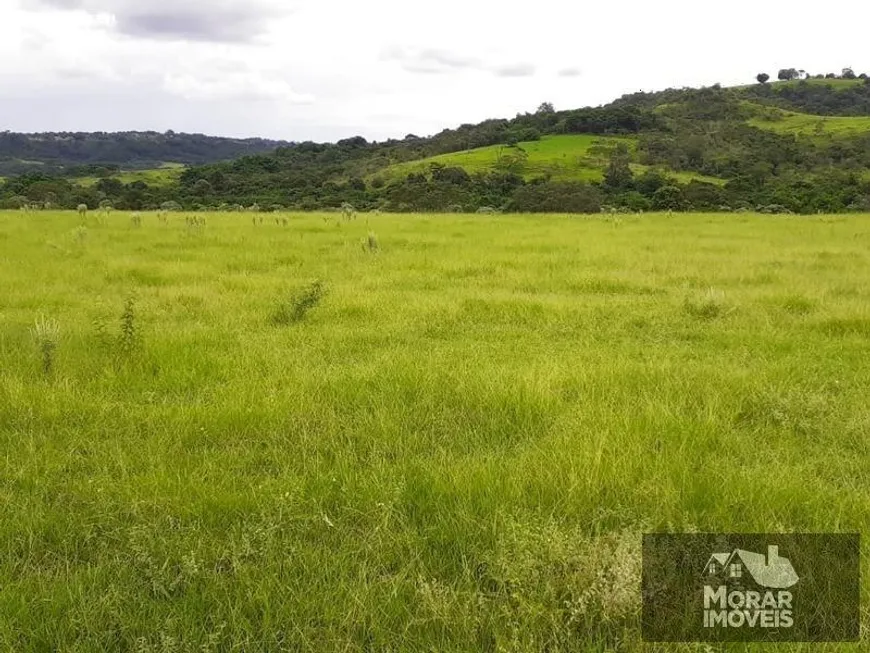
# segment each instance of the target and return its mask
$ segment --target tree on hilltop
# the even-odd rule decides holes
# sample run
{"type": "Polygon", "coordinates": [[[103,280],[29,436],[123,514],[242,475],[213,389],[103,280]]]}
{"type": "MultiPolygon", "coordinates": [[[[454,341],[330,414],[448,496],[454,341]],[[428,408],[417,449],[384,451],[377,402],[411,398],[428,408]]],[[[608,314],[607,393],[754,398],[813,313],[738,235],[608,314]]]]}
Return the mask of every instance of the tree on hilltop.
{"type": "Polygon", "coordinates": [[[756,76],[756,80],[761,84],[765,84],[770,78],[769,74],[765,73],[761,73],[756,76]]]}

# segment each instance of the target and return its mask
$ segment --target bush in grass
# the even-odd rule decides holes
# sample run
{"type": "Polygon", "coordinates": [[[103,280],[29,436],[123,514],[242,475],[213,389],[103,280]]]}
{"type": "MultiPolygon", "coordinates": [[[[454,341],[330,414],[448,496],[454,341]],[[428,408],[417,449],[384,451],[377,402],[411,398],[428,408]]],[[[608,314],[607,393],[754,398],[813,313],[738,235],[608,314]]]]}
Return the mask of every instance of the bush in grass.
{"type": "Polygon", "coordinates": [[[55,363],[55,354],[59,340],[60,330],[59,324],[54,320],[41,317],[35,321],[34,325],[31,329],[31,333],[36,343],[42,358],[42,371],[45,376],[51,375],[54,369],[55,363]]]}
{"type": "Polygon", "coordinates": [[[320,304],[326,292],[323,281],[317,280],[279,302],[272,317],[273,325],[284,326],[302,321],[308,312],[320,304]]]}
{"type": "Polygon", "coordinates": [[[363,245],[363,250],[369,253],[377,253],[380,251],[380,247],[378,239],[374,232],[369,232],[367,238],[363,240],[362,247],[363,245]]]}
{"type": "Polygon", "coordinates": [[[695,318],[710,320],[730,314],[735,310],[733,306],[730,306],[723,291],[710,288],[699,296],[687,297],[684,301],[684,311],[695,318]]]}

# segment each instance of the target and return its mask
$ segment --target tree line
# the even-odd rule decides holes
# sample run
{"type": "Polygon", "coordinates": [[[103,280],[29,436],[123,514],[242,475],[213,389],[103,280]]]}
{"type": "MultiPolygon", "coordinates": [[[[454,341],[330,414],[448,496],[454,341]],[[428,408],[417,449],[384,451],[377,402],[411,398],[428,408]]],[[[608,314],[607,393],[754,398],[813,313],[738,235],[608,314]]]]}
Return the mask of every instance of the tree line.
{"type": "Polygon", "coordinates": [[[287,143],[270,152],[188,167],[177,181],[158,186],[140,181],[125,183],[106,175],[87,188],[61,176],[32,171],[0,183],[0,206],[13,208],[33,202],[67,208],[108,202],[121,209],[143,210],[170,203],[192,210],[256,205],[301,210],[336,208],[348,202],[361,210],[408,211],[504,210],[509,211],[593,211],[609,208],[631,210],[711,210],[766,209],[799,212],[869,210],[870,189],[865,172],[870,166],[870,133],[831,136],[824,132],[801,134],[778,133],[752,126],[753,118],[776,119],[781,108],[825,115],[870,115],[870,85],[865,81],[835,88],[802,80],[788,85],[761,84],[736,88],[669,89],[654,93],[628,94],[605,106],[561,111],[544,102],[534,112],[448,129],[426,139],[413,135],[377,143],[358,136],[333,143],[287,143]],[[620,135],[635,141],[635,149],[614,148],[601,181],[586,183],[530,173],[524,164],[523,143],[554,134],[620,135]],[[503,145],[509,163],[485,173],[471,174],[462,168],[436,165],[400,176],[384,173],[389,165],[490,145],[503,145]],[[667,171],[719,178],[681,181],[667,171]]]}

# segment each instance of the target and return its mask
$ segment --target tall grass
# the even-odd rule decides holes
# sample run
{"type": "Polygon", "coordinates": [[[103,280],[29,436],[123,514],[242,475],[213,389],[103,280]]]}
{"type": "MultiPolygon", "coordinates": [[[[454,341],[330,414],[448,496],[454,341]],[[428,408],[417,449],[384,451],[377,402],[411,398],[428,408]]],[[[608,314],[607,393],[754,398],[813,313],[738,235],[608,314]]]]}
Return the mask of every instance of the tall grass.
{"type": "Polygon", "coordinates": [[[50,376],[54,370],[55,364],[55,357],[59,339],[60,329],[59,325],[56,320],[38,317],[31,329],[31,333],[34,339],[40,354],[42,371],[45,376],[50,376]]]}
{"type": "MultiPolygon", "coordinates": [[[[90,234],[79,256],[57,256],[45,245],[66,237],[79,221],[75,213],[0,214],[0,494],[0,650],[31,651],[400,651],[706,651],[704,646],[662,647],[638,641],[640,535],[648,531],[869,531],[867,341],[870,330],[870,216],[792,218],[752,215],[644,215],[615,227],[602,216],[369,215],[336,228],[318,215],[293,215],[287,227],[251,227],[245,214],[211,214],[200,238],[179,217],[165,225],[147,218],[137,230],[115,218],[90,234]],[[388,244],[377,257],[359,251],[371,231],[388,244]],[[136,344],[135,364],[110,365],[124,343],[136,344]]],[[[858,645],[788,645],[781,651],[861,651],[858,645]]],[[[870,580],[861,579],[865,607],[870,580]]]]}

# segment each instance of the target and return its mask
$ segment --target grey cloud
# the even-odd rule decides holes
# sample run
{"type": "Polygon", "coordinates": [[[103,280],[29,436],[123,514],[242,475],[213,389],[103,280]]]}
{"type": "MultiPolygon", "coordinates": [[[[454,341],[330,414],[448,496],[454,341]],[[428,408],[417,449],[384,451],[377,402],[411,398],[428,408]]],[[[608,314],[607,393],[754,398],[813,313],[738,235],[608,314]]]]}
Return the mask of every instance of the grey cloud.
{"type": "Polygon", "coordinates": [[[561,77],[579,77],[582,73],[580,69],[575,67],[562,68],[564,69],[559,70],[558,75],[561,77]]]}
{"type": "Polygon", "coordinates": [[[83,0],[24,0],[22,4],[26,9],[53,8],[65,10],[70,10],[82,8],[84,4],[83,0]]]}
{"type": "Polygon", "coordinates": [[[528,63],[519,63],[504,65],[493,64],[468,56],[440,49],[416,49],[404,48],[396,46],[389,49],[383,53],[382,59],[397,61],[405,71],[414,73],[439,74],[468,70],[476,70],[488,72],[500,77],[525,77],[534,75],[537,67],[528,63]]]}
{"type": "Polygon", "coordinates": [[[117,16],[118,30],[122,33],[136,37],[163,39],[181,39],[199,41],[240,42],[246,41],[263,31],[264,26],[259,16],[253,16],[240,12],[230,11],[213,16],[208,13],[161,12],[150,10],[144,12],[117,16]]]}
{"type": "Polygon", "coordinates": [[[533,76],[536,71],[536,67],[532,64],[522,63],[508,65],[495,67],[493,70],[494,74],[500,77],[526,77],[533,76]]]}
{"type": "Polygon", "coordinates": [[[475,59],[446,51],[438,49],[411,50],[399,47],[394,47],[387,50],[382,57],[387,60],[395,60],[406,70],[410,72],[435,74],[476,67],[480,65],[475,59]]]}
{"type": "Polygon", "coordinates": [[[51,8],[65,10],[83,10],[93,13],[111,14],[115,20],[115,28],[119,33],[134,37],[161,40],[182,40],[216,42],[245,42],[253,40],[267,30],[271,21],[290,12],[294,3],[260,0],[154,0],[147,2],[136,0],[26,0],[26,6],[33,8],[51,8]]]}

